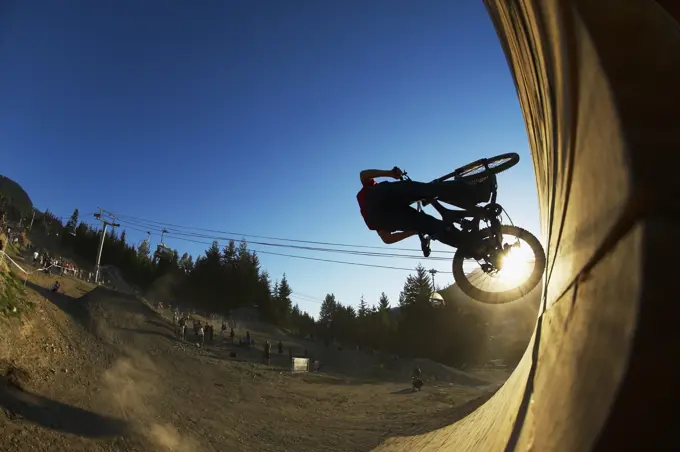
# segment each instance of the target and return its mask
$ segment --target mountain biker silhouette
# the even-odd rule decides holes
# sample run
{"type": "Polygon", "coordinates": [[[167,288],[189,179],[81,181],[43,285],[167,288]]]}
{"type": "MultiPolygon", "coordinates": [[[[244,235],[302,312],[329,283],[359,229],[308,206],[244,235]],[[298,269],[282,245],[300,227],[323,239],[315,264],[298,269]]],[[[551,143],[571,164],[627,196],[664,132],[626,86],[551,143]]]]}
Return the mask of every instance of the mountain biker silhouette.
{"type": "Polygon", "coordinates": [[[466,242],[464,233],[452,225],[412,207],[411,204],[420,200],[437,198],[443,202],[460,207],[465,207],[488,201],[492,191],[491,182],[487,180],[474,184],[460,180],[438,181],[426,183],[402,179],[403,171],[396,166],[391,170],[365,169],[360,174],[362,189],[356,194],[361,213],[368,229],[376,231],[385,244],[393,244],[418,234],[424,256],[428,257],[430,253],[430,238],[435,238],[441,242],[455,248],[466,247],[466,242]],[[382,177],[396,179],[396,183],[385,181],[376,184],[375,179],[382,177]]]}

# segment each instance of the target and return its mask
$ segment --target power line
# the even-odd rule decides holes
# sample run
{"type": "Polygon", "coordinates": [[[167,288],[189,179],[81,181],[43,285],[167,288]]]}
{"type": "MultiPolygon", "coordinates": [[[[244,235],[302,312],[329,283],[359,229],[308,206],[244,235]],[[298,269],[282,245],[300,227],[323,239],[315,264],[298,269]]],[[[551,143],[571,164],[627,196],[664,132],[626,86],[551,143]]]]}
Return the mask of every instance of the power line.
{"type": "MultiPolygon", "coordinates": [[[[299,256],[281,253],[277,253],[268,251],[249,249],[249,250],[258,254],[273,255],[308,260],[323,262],[343,264],[366,267],[408,271],[413,272],[415,268],[406,268],[402,267],[388,266],[342,261],[327,259],[317,258],[306,256],[299,256]]],[[[201,241],[178,237],[175,237],[176,239],[194,243],[211,244],[207,242],[201,241]]],[[[439,272],[450,274],[453,272],[439,272]]]]}
{"type": "MultiPolygon", "coordinates": [[[[322,248],[297,246],[293,245],[274,244],[263,242],[248,242],[249,244],[298,249],[312,251],[334,252],[371,257],[398,258],[403,258],[428,260],[443,260],[448,261],[448,258],[426,258],[418,256],[412,256],[400,254],[376,253],[347,250],[338,250],[322,248]]],[[[378,268],[408,271],[414,271],[414,268],[410,268],[342,261],[304,256],[293,255],[249,248],[249,250],[260,254],[271,255],[323,262],[351,265],[373,268],[378,268]]],[[[200,244],[211,245],[211,242],[190,239],[182,236],[194,237],[194,235],[181,233],[167,233],[166,237],[168,237],[187,242],[200,244]]],[[[145,233],[150,232],[131,225],[128,220],[123,221],[119,220],[126,228],[145,233]]],[[[205,235],[196,234],[197,238],[206,238],[218,241],[234,240],[227,237],[213,237],[205,235]]],[[[448,274],[452,274],[452,271],[438,271],[439,273],[448,274]]]]}
{"type": "Polygon", "coordinates": [[[313,296],[297,291],[295,293],[304,297],[315,300],[321,300],[325,298],[325,294],[323,297],[319,297],[313,296]]]}
{"type": "MultiPolygon", "coordinates": [[[[382,253],[365,251],[347,250],[328,248],[315,247],[296,245],[291,245],[265,242],[255,241],[250,241],[247,243],[258,245],[282,248],[287,248],[311,251],[328,252],[374,257],[393,258],[400,258],[424,260],[449,261],[451,257],[430,257],[426,258],[422,256],[409,255],[394,253],[382,253]]],[[[205,234],[176,232],[172,231],[168,232],[168,237],[180,238],[178,236],[201,238],[223,241],[238,240],[238,238],[226,236],[213,236],[205,234]]],[[[127,223],[131,220],[124,220],[125,224],[131,224],[139,226],[144,226],[137,223],[127,223]]]]}
{"type": "MultiPolygon", "coordinates": [[[[303,243],[330,246],[336,246],[353,248],[389,250],[404,251],[419,252],[422,250],[416,249],[398,248],[348,244],[328,242],[314,241],[257,235],[240,233],[201,228],[190,226],[185,226],[164,222],[159,222],[123,214],[115,214],[120,218],[127,218],[128,220],[159,225],[170,229],[177,228],[187,230],[192,230],[246,237],[260,238],[261,239],[282,241],[298,243],[303,243]]],[[[435,253],[451,254],[452,251],[431,250],[435,253]]]]}
{"type": "Polygon", "coordinates": [[[138,228],[130,225],[122,221],[120,223],[124,226],[124,230],[130,229],[133,230],[144,233],[145,234],[156,235],[145,229],[138,228]]]}
{"type": "Polygon", "coordinates": [[[305,302],[318,304],[321,305],[323,301],[319,301],[315,299],[313,299],[302,297],[293,292],[291,295],[291,297],[297,298],[301,301],[305,302]]]}
{"type": "MultiPolygon", "coordinates": [[[[332,263],[361,266],[366,267],[389,269],[409,271],[414,271],[414,268],[409,268],[360,263],[334,260],[310,257],[311,256],[299,256],[281,253],[270,252],[270,251],[257,250],[249,248],[249,250],[258,254],[273,255],[308,260],[332,263]]],[[[213,242],[208,242],[173,236],[168,234],[167,236],[183,241],[200,244],[211,245],[213,242]]],[[[138,229],[130,228],[143,232],[149,232],[138,229]]],[[[442,273],[446,273],[450,274],[453,272],[439,272],[442,273]]]]}

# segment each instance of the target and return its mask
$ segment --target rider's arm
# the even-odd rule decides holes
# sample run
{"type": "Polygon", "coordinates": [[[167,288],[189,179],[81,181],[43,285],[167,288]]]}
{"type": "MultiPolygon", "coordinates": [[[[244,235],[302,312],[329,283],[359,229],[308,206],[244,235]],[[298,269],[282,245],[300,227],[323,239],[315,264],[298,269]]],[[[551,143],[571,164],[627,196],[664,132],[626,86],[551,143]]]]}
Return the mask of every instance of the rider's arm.
{"type": "Polygon", "coordinates": [[[407,232],[392,232],[384,230],[378,230],[377,232],[385,244],[391,244],[396,243],[412,236],[417,235],[417,232],[405,231],[407,232]]]}
{"type": "Polygon", "coordinates": [[[371,169],[367,169],[360,172],[360,177],[362,184],[371,179],[382,177],[389,177],[394,178],[394,174],[393,170],[383,170],[371,169]]]}

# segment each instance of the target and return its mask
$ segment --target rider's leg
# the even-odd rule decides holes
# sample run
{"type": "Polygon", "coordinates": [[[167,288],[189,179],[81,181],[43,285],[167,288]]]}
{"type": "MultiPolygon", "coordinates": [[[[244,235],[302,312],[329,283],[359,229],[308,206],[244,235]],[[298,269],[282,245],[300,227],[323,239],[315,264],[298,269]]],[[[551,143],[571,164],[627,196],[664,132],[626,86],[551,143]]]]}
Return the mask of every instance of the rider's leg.
{"type": "Polygon", "coordinates": [[[424,256],[425,257],[429,257],[431,253],[430,240],[430,238],[426,236],[422,233],[419,233],[418,236],[420,240],[421,244],[421,250],[424,256]]]}
{"type": "Polygon", "coordinates": [[[439,219],[417,210],[409,206],[397,207],[390,209],[389,215],[384,215],[382,221],[382,225],[375,225],[382,228],[394,230],[411,230],[419,232],[421,234],[426,234],[452,247],[457,248],[465,246],[465,242],[463,232],[439,219]]]}
{"type": "Polygon", "coordinates": [[[441,220],[409,206],[401,209],[395,209],[390,216],[394,219],[394,223],[398,222],[397,230],[413,230],[417,231],[421,234],[426,234],[435,239],[449,246],[466,251],[472,256],[481,254],[481,250],[475,249],[474,241],[469,241],[472,237],[452,225],[441,220]]]}

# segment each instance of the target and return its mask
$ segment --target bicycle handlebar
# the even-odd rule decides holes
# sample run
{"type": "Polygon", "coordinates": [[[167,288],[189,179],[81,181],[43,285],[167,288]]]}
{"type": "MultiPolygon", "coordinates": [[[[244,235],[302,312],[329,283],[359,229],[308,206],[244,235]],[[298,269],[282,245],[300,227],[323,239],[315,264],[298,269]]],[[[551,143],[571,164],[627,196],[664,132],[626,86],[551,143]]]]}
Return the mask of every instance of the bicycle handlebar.
{"type": "MultiPolygon", "coordinates": [[[[406,180],[410,180],[410,178],[405,170],[402,170],[402,174],[400,178],[400,180],[404,181],[406,180]]],[[[397,168],[396,166],[395,168],[397,168]]]]}
{"type": "MultiPolygon", "coordinates": [[[[416,201],[418,211],[422,211],[423,206],[426,206],[430,203],[426,201],[425,202],[418,200],[420,201],[416,201]]],[[[411,180],[408,174],[405,170],[402,170],[402,174],[400,178],[401,181],[407,181],[411,180]]]]}

